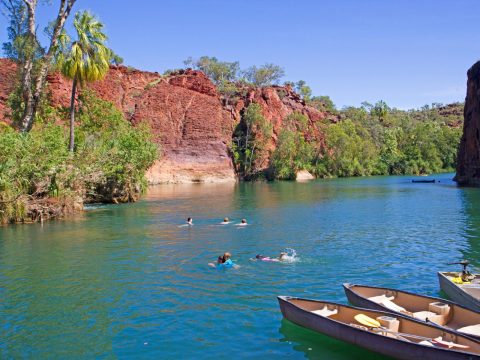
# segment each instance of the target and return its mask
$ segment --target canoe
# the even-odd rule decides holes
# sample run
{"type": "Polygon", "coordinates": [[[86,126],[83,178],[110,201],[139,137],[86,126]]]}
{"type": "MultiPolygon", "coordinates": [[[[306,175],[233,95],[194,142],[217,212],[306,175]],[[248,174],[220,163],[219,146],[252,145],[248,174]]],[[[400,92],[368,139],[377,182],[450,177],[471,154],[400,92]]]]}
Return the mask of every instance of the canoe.
{"type": "Polygon", "coordinates": [[[460,272],[438,272],[440,287],[448,296],[452,300],[474,311],[480,312],[480,274],[473,274],[474,278],[468,282],[455,283],[453,279],[458,280],[461,274],[460,272]]]}
{"type": "Polygon", "coordinates": [[[331,302],[313,300],[284,296],[279,296],[278,300],[283,317],[298,325],[340,340],[377,352],[381,354],[399,359],[449,360],[456,359],[480,359],[480,343],[457,333],[406,317],[382,311],[377,311],[353,307],[331,302]],[[371,323],[377,322],[383,327],[366,326],[363,318],[371,319],[371,323]]]}
{"type": "Polygon", "coordinates": [[[449,329],[474,338],[480,341],[480,313],[473,311],[454,302],[439,298],[415,294],[410,292],[387,288],[349,284],[343,284],[344,290],[349,302],[355,306],[372,309],[397,313],[449,329]]]}
{"type": "Polygon", "coordinates": [[[435,183],[435,182],[434,178],[433,180],[412,180],[412,183],[435,183]]]}

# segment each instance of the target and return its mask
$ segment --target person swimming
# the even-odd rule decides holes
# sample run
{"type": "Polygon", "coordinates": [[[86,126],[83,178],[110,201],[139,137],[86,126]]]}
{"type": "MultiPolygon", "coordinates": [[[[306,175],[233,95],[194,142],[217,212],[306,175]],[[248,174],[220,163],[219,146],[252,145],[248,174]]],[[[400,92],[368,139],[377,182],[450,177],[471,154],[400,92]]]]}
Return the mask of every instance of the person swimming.
{"type": "Polygon", "coordinates": [[[225,217],[223,221],[219,224],[224,225],[230,224],[230,221],[228,217],[225,217]]]}
{"type": "Polygon", "coordinates": [[[187,220],[187,225],[193,225],[193,219],[190,217],[188,217],[187,220]]]}
{"type": "Polygon", "coordinates": [[[208,265],[212,267],[214,267],[218,269],[227,268],[238,267],[238,265],[234,264],[232,260],[231,259],[231,254],[228,252],[226,252],[222,255],[224,256],[219,256],[217,259],[217,264],[209,263],[208,265]]]}
{"type": "Polygon", "coordinates": [[[274,258],[266,256],[260,255],[261,254],[256,255],[255,259],[252,260],[255,260],[266,261],[273,262],[277,262],[284,261],[287,259],[288,255],[286,252],[281,252],[278,258],[274,258]]]}
{"type": "Polygon", "coordinates": [[[247,225],[247,221],[244,217],[244,219],[242,219],[240,223],[236,224],[238,226],[247,226],[248,224],[247,225]]]}

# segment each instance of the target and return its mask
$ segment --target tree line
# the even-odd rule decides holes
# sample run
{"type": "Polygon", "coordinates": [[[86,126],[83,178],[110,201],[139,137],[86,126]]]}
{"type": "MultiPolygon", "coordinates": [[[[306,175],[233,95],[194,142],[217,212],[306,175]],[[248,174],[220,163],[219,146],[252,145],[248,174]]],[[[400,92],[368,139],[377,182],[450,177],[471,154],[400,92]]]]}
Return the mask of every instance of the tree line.
{"type": "Polygon", "coordinates": [[[321,123],[316,125],[323,136],[313,136],[308,117],[300,113],[293,113],[285,118],[277,138],[276,148],[271,155],[267,173],[261,172],[245,164],[255,162],[253,149],[263,149],[271,137],[271,129],[266,125],[259,106],[253,103],[246,109],[244,123],[255,119],[256,134],[247,136],[245,131],[240,131],[240,135],[234,135],[232,147],[235,160],[247,178],[266,177],[272,179],[295,179],[297,171],[306,170],[318,177],[338,177],[384,175],[425,174],[454,171],[456,163],[456,156],[462,132],[458,119],[464,104],[458,103],[449,107],[457,111],[453,114],[443,114],[444,107],[437,105],[420,109],[406,111],[390,108],[382,100],[373,105],[365,103],[360,107],[350,107],[336,111],[339,120],[335,123],[321,123]],[[256,111],[256,116],[252,118],[251,111],[256,111]],[[244,142],[238,141],[239,136],[244,142]]]}

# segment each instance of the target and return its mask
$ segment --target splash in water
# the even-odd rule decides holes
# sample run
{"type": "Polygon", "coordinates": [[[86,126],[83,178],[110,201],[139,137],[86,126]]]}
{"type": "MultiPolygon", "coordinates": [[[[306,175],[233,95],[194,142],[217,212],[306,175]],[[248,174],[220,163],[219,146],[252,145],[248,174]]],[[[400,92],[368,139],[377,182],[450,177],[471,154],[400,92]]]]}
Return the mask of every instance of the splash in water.
{"type": "Polygon", "coordinates": [[[299,260],[296,250],[291,248],[285,248],[283,252],[287,254],[283,257],[282,261],[287,262],[295,262],[299,260]]]}

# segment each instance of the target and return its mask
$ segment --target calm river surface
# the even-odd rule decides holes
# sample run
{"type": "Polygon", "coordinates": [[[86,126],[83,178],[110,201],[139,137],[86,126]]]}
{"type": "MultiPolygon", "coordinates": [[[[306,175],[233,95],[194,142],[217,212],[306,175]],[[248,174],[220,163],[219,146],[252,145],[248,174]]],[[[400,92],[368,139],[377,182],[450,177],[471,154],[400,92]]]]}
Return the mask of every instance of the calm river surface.
{"type": "Polygon", "coordinates": [[[412,184],[409,177],[382,177],[324,180],[307,183],[282,182],[227,185],[200,185],[164,186],[153,188],[143,200],[135,204],[94,207],[78,217],[63,221],[0,228],[0,358],[108,358],[241,358],[378,359],[382,358],[367,351],[305,330],[282,319],[276,299],[276,295],[290,295],[346,302],[341,283],[346,282],[380,285],[440,296],[436,275],[437,270],[455,268],[444,264],[466,257],[480,266],[480,189],[458,189],[451,180],[452,174],[435,176],[439,184],[412,184]],[[293,263],[272,263],[248,261],[258,253],[275,256],[285,247],[297,250],[299,260],[293,263]],[[230,251],[240,268],[223,271],[207,267],[223,251],[230,251]],[[217,225],[226,215],[238,223],[244,216],[251,225],[243,228],[217,225]],[[179,227],[187,216],[193,217],[194,227],[179,227]]]}

